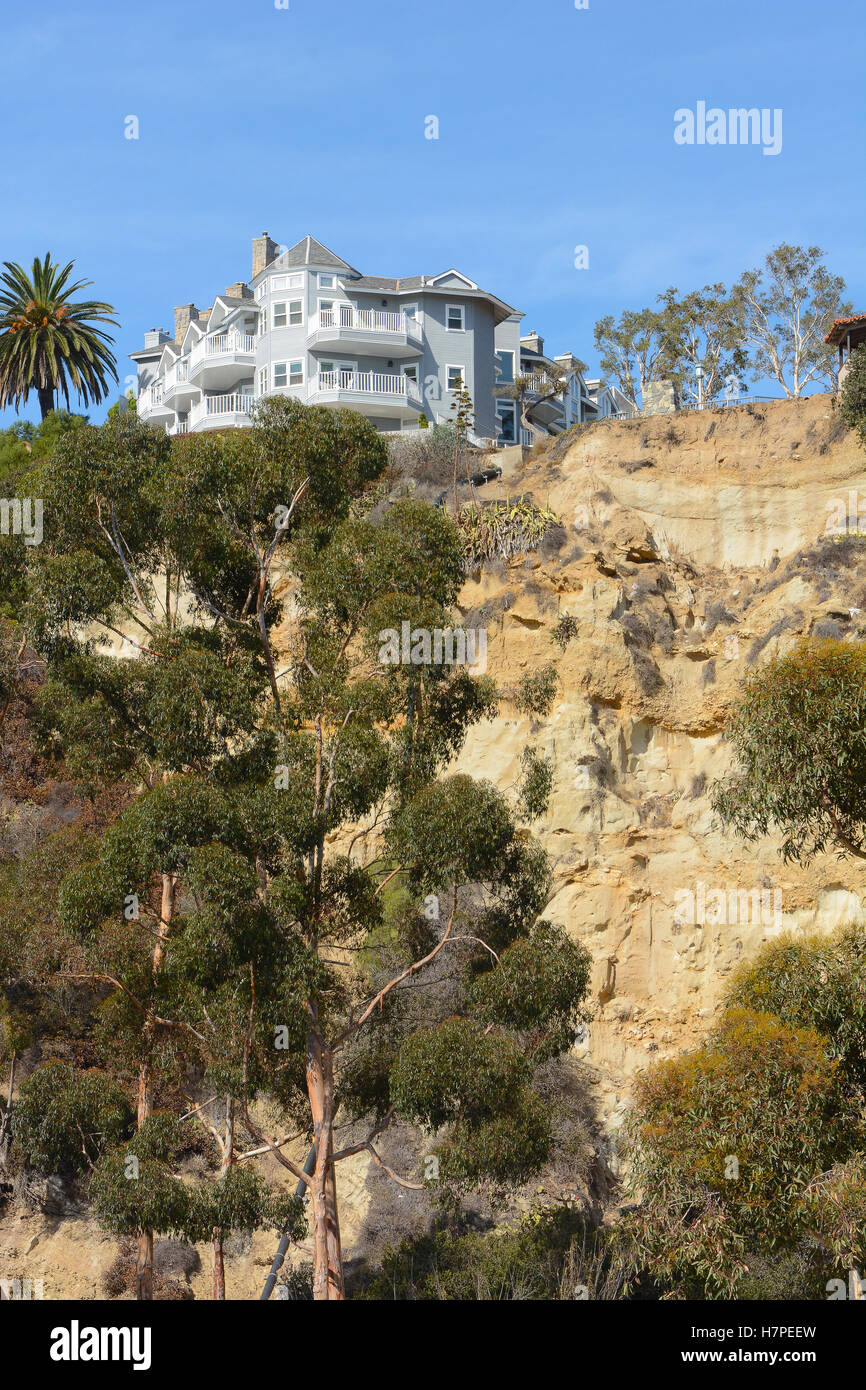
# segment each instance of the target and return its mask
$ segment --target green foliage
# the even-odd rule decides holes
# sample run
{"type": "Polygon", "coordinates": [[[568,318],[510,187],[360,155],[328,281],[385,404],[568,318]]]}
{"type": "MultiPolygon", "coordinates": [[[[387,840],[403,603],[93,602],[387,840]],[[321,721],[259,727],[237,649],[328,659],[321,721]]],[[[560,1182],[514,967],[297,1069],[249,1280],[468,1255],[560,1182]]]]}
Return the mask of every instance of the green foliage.
{"type": "Polygon", "coordinates": [[[554,775],[553,759],[549,759],[526,747],[521,753],[521,775],[519,787],[518,806],[519,812],[528,820],[537,819],[545,813],[549,804],[554,775]]]}
{"type": "MultiPolygon", "coordinates": [[[[638,1260],[662,1286],[681,1294],[697,1287],[708,1297],[733,1297],[754,1253],[764,1258],[801,1248],[814,1234],[816,1226],[812,1180],[848,1159],[864,1142],[863,1122],[845,1086],[839,1063],[827,1056],[826,1040],[812,1029],[789,1027],[769,1014],[731,1008],[703,1049],[657,1066],[637,1080],[635,1115],[631,1124],[633,1185],[645,1195],[629,1226],[638,1260]]],[[[815,1263],[819,1269],[833,1268],[833,1257],[816,1250],[815,1263]]]]}
{"type": "Polygon", "coordinates": [[[726,731],[735,751],[738,768],[712,790],[712,804],[722,821],[751,842],[773,829],[781,833],[784,859],[806,862],[833,842],[857,854],[866,847],[866,797],[866,651],[859,645],[804,639],[789,655],[774,660],[748,678],[743,695],[731,714],[726,731]]]}
{"type": "Polygon", "coordinates": [[[680,296],[676,288],[670,288],[660,297],[665,331],[674,361],[668,375],[675,385],[681,400],[688,404],[711,403],[717,398],[729,377],[741,378],[748,364],[748,356],[744,344],[740,301],[719,282],[680,296]],[[695,375],[699,367],[703,373],[699,390],[695,375]]]}
{"type": "Polygon", "coordinates": [[[781,243],[766,255],[762,268],[744,273],[731,291],[738,316],[743,325],[743,341],[750,354],[754,378],[770,377],[781,385],[787,396],[797,398],[810,382],[830,383],[834,379],[836,350],[824,341],[835,317],[852,313],[851,303],[843,302],[845,279],[830,273],[824,264],[822,251],[818,246],[804,247],[781,243]]]}
{"type": "Polygon", "coordinates": [[[765,944],[752,960],[741,965],[731,980],[726,997],[729,1006],[773,1014],[790,1025],[815,1030],[825,1038],[829,1055],[838,1059],[843,1077],[855,1093],[866,1094],[866,935],[860,927],[839,929],[832,937],[786,935],[765,944]]]}
{"type": "Polygon", "coordinates": [[[391,827],[390,844],[395,861],[409,866],[413,884],[427,890],[444,889],[465,881],[491,880],[498,876],[505,852],[514,835],[513,815],[506,801],[491,783],[477,781],[464,774],[457,774],[424,788],[397,814],[391,827]]]}
{"type": "Polygon", "coordinates": [[[70,284],[73,261],[61,269],[47,253],[43,260],[35,257],[30,275],[18,264],[5,262],[0,280],[0,408],[13,403],[17,410],[35,390],[39,396],[43,419],[54,403],[55,395],[62,395],[68,408],[70,388],[77,392],[85,404],[102,400],[108,392],[108,377],[117,379],[116,363],[108,345],[114,341],[100,325],[117,325],[112,306],[104,302],[75,300],[71,297],[93,282],[81,280],[70,284]]]}
{"type": "Polygon", "coordinates": [[[462,508],[456,518],[463,545],[465,570],[471,571],[480,567],[484,562],[496,556],[505,559],[537,550],[548,531],[561,524],[561,519],[549,508],[539,506],[527,498],[522,497],[513,502],[493,502],[479,508],[471,505],[462,508]]]}
{"type": "Polygon", "coordinates": [[[536,1209],[526,1215],[517,1225],[480,1235],[441,1228],[429,1234],[402,1241],[399,1246],[386,1248],[381,1265],[366,1280],[359,1295],[362,1300],[394,1301],[496,1301],[553,1300],[573,1298],[578,1284],[587,1290],[590,1298],[616,1297],[618,1281],[611,1276],[613,1260],[603,1233],[589,1227],[582,1216],[568,1205],[552,1209],[536,1209]]]}
{"type": "Polygon", "coordinates": [[[586,947],[571,940],[562,929],[540,921],[528,937],[520,938],[504,950],[496,967],[479,977],[472,985],[469,996],[470,1008],[479,1021],[507,1027],[520,1032],[526,1055],[536,1065],[568,1050],[589,1018],[583,1004],[589,989],[592,959],[586,947]]]}
{"type": "Polygon", "coordinates": [[[601,371],[604,376],[612,379],[631,403],[638,408],[640,396],[647,385],[667,377],[673,369],[676,358],[676,348],[670,338],[668,321],[662,311],[646,308],[639,311],[624,310],[617,322],[612,315],[605,316],[594,325],[594,341],[599,357],[601,371]]]}
{"type": "Polygon", "coordinates": [[[307,1226],[303,1200],[290,1193],[277,1191],[269,1186],[262,1177],[247,1166],[235,1166],[228,1170],[224,1176],[197,1185],[191,1192],[188,1208],[184,1218],[184,1230],[187,1239],[193,1243],[210,1239],[215,1229],[225,1232],[234,1231],[252,1231],[264,1228],[290,1232],[294,1239],[301,1239],[306,1233],[307,1226]]]}
{"type": "Polygon", "coordinates": [[[863,443],[866,444],[866,344],[861,344],[850,353],[847,371],[839,395],[839,414],[843,421],[851,428],[857,431],[863,443]]]}
{"type": "Polygon", "coordinates": [[[13,1114],[13,1135],[15,1147],[27,1164],[44,1173],[79,1173],[91,1167],[105,1148],[114,1144],[128,1131],[132,1120],[132,1111],[121,1086],[104,1075],[93,1072],[80,1072],[65,1062],[51,1061],[38,1066],[22,1084],[13,1114]]]}
{"type": "Polygon", "coordinates": [[[164,1234],[185,1235],[189,1222],[194,1190],[172,1174],[166,1163],[155,1157],[139,1157],[127,1148],[106,1153],[96,1166],[89,1182],[89,1194],[96,1217],[105,1229],[118,1236],[132,1236],[149,1229],[164,1234]]]}
{"type": "MultiPolygon", "coordinates": [[[[385,661],[381,651],[387,630],[448,628],[465,572],[461,534],[444,512],[409,497],[380,509],[385,443],[363,418],[280,400],[262,402],[251,430],[170,439],[127,413],[101,427],[71,430],[33,470],[53,523],[28,566],[24,619],[49,661],[34,720],[38,748],[89,790],[123,779],[122,807],[51,882],[60,957],[75,959],[75,976],[98,994],[94,1041],[122,1076],[148,1080],[158,1106],[194,1080],[216,1098],[188,1121],[220,1136],[225,1154],[263,1145],[256,1116],[267,1112],[286,1133],[311,1128],[312,1036],[319,1040],[343,1115],[383,1122],[437,1110],[447,1117],[441,1147],[446,1184],[523,1182],[545,1159],[551,1146],[551,1105],[532,1086],[534,1067],[567,1045],[587,983],[576,948],[547,929],[535,933],[519,960],[535,981],[532,1008],[521,1013],[508,946],[530,936],[550,892],[550,867],[542,847],[516,825],[515,807],[489,784],[444,774],[472,726],[497,706],[495,687],[462,667],[385,661]],[[399,913],[364,840],[369,826],[403,887],[399,913]],[[454,1042],[447,1066],[424,1051],[452,1025],[474,1041],[470,1056],[454,1042]],[[498,1020],[491,1029],[473,1016],[472,983],[502,967],[503,979],[476,1002],[498,1020]],[[106,655],[92,634],[132,637],[119,656],[106,655]],[[427,914],[430,894],[446,894],[444,918],[427,914]]],[[[103,1157],[92,1182],[96,1210],[111,1230],[197,1231],[295,1222],[243,1163],[229,1160],[225,1175],[190,1188],[175,1173],[183,1137],[164,1113],[145,1118],[135,1139],[103,1157]]],[[[521,810],[540,815],[549,794],[551,770],[541,759],[525,761],[521,810]]],[[[535,701],[553,697],[550,680],[535,701]]]]}
{"type": "Polygon", "coordinates": [[[558,619],[552,635],[563,652],[570,641],[577,636],[579,629],[579,623],[573,615],[563,612],[558,619]]]}
{"type": "Polygon", "coordinates": [[[548,716],[554,704],[559,679],[556,665],[548,662],[534,671],[527,672],[520,677],[511,698],[519,713],[541,718],[548,716]]]}
{"type": "Polygon", "coordinates": [[[437,1147],[442,1181],[455,1187],[476,1185],[486,1178],[496,1184],[522,1183],[543,1164],[550,1150],[551,1135],[545,1104],[527,1085],[531,1070],[518,1044],[504,1032],[486,1030],[470,1019],[452,1019],[412,1035],[403,1046],[391,1074],[391,1095],[399,1112],[433,1133],[449,1125],[449,1137],[437,1147]]]}

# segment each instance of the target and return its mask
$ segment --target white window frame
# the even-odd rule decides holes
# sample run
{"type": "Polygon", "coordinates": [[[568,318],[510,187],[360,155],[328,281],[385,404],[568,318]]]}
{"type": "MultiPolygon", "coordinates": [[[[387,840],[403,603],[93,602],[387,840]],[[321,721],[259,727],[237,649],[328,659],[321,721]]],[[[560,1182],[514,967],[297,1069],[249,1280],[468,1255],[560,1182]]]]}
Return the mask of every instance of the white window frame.
{"type": "Polygon", "coordinates": [[[277,301],[272,306],[272,325],[274,329],[288,327],[288,301],[277,301]],[[281,312],[283,322],[276,321],[281,312]]]}
{"type": "Polygon", "coordinates": [[[446,364],[445,373],[445,388],[446,392],[452,393],[457,391],[466,387],[466,372],[465,365],[459,364],[446,364]],[[461,386],[450,386],[451,373],[459,373],[461,382],[461,386]]]}
{"type": "Polygon", "coordinates": [[[288,326],[291,327],[301,326],[304,321],[304,302],[303,297],[287,301],[287,306],[288,326]],[[293,309],[293,304],[298,307],[293,309]]]}
{"type": "Polygon", "coordinates": [[[446,313],[445,324],[447,332],[465,332],[466,326],[466,317],[465,306],[461,304],[446,304],[446,313]],[[452,311],[458,312],[460,316],[460,327],[453,327],[450,322],[452,311]]]}
{"type": "Polygon", "coordinates": [[[273,386],[275,390],[282,389],[288,385],[288,362],[275,362],[273,365],[273,386]],[[281,372],[285,380],[279,381],[278,377],[281,372]]]}
{"type": "Polygon", "coordinates": [[[258,375],[258,389],[260,395],[266,395],[269,389],[269,367],[266,365],[259,368],[258,375]]]}
{"type": "Polygon", "coordinates": [[[337,288],[337,282],[336,275],[332,273],[327,273],[319,272],[317,280],[318,288],[336,290],[337,288]]]}
{"type": "Polygon", "coordinates": [[[402,375],[413,381],[417,387],[419,380],[419,367],[417,363],[403,364],[401,371],[402,375]]]}
{"type": "Polygon", "coordinates": [[[305,364],[303,359],[294,359],[286,362],[287,374],[287,384],[292,387],[303,385],[305,380],[305,364]],[[292,367],[296,365],[300,368],[299,373],[292,373],[292,367]],[[293,380],[293,374],[297,379],[293,380]]]}

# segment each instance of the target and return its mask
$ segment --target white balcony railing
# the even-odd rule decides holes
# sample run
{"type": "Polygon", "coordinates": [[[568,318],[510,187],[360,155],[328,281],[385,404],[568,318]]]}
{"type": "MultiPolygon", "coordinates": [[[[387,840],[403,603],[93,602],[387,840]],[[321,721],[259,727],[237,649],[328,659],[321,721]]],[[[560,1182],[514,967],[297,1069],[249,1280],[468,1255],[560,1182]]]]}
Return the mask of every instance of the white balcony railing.
{"type": "Polygon", "coordinates": [[[312,316],[310,323],[310,331],[315,332],[325,329],[335,329],[357,331],[371,334],[398,334],[411,336],[420,340],[421,330],[417,319],[400,311],[362,310],[350,305],[339,305],[329,310],[322,310],[312,316]]]}
{"type": "Polygon", "coordinates": [[[193,427],[206,419],[217,417],[248,416],[252,410],[254,399],[253,394],[243,393],[232,393],[224,395],[206,397],[193,406],[189,414],[189,422],[193,427]]]}
{"type": "Polygon", "coordinates": [[[394,375],[368,372],[364,373],[345,371],[319,372],[314,379],[313,392],[342,392],[393,397],[409,400],[420,400],[417,384],[405,375],[394,375]]]}
{"type": "Polygon", "coordinates": [[[543,374],[531,374],[525,377],[528,391],[539,394],[549,394],[552,384],[551,380],[543,374]]]}
{"type": "Polygon", "coordinates": [[[177,362],[164,373],[164,391],[166,395],[170,394],[179,386],[189,383],[189,362],[187,358],[177,362]]]}
{"type": "Polygon", "coordinates": [[[189,360],[190,367],[194,367],[205,359],[231,355],[254,355],[256,339],[253,335],[231,331],[226,333],[209,334],[192,348],[189,360]]]}
{"type": "Polygon", "coordinates": [[[162,406],[164,395],[164,387],[161,381],[149,386],[140,391],[137,404],[139,414],[146,414],[162,406]]]}

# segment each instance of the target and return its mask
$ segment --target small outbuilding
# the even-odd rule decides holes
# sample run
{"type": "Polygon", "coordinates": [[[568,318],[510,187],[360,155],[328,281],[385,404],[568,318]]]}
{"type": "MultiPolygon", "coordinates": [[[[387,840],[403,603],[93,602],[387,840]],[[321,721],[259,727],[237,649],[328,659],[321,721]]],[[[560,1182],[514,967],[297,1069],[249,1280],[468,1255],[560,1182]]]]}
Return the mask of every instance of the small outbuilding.
{"type": "Polygon", "coordinates": [[[829,332],[825,338],[825,343],[837,346],[839,355],[839,386],[843,384],[850,354],[856,347],[866,342],[866,313],[835,319],[829,332]]]}

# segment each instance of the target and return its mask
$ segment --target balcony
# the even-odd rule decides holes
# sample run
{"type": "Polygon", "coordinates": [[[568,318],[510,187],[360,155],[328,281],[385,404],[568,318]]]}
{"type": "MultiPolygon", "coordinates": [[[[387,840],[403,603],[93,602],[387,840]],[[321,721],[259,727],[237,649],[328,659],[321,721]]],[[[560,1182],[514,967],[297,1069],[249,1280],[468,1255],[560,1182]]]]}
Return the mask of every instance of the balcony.
{"type": "Polygon", "coordinates": [[[193,406],[189,413],[188,425],[191,431],[249,426],[254,397],[246,393],[231,393],[224,395],[206,396],[193,406]]]}
{"type": "Polygon", "coordinates": [[[164,379],[164,400],[171,403],[174,409],[184,410],[194,400],[200,395],[200,387],[189,380],[189,359],[181,359],[165,372],[164,379]]]}
{"type": "Polygon", "coordinates": [[[310,380],[308,398],[311,403],[344,405],[350,408],[385,417],[399,419],[409,413],[419,413],[422,407],[421,395],[416,382],[403,375],[392,375],[368,372],[335,371],[319,373],[310,380]]]}
{"type": "Polygon", "coordinates": [[[140,391],[137,400],[137,412],[140,418],[163,422],[174,415],[173,409],[164,402],[164,386],[162,381],[158,381],[140,391]]]}
{"type": "Polygon", "coordinates": [[[307,347],[314,349],[341,351],[354,350],[358,352],[394,358],[417,357],[422,351],[423,336],[421,326],[415,318],[402,312],[359,309],[351,305],[340,304],[329,310],[321,310],[311,317],[308,324],[307,347]]]}
{"type": "Polygon", "coordinates": [[[230,332],[208,334],[192,348],[189,356],[188,379],[203,388],[214,390],[226,389],[236,385],[239,379],[251,376],[254,368],[256,338],[252,335],[230,332]]]}

